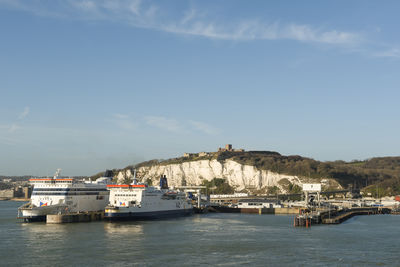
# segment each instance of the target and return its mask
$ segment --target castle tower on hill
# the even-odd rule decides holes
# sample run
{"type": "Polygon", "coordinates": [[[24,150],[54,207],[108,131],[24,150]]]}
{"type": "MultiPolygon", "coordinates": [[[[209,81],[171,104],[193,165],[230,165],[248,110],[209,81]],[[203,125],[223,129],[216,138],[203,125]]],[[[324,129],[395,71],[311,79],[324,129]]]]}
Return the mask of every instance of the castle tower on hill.
{"type": "MultiPolygon", "coordinates": [[[[184,152],[183,157],[189,158],[194,157],[200,157],[209,156],[216,152],[200,152],[198,153],[185,153],[184,152]]],[[[233,148],[232,144],[226,144],[224,148],[218,148],[218,152],[243,152],[246,150],[242,149],[233,149],[233,148]]]]}
{"type": "Polygon", "coordinates": [[[233,152],[244,152],[244,149],[233,149],[232,144],[227,144],[226,143],[225,148],[220,148],[219,147],[218,152],[226,152],[224,151],[233,152]]]}

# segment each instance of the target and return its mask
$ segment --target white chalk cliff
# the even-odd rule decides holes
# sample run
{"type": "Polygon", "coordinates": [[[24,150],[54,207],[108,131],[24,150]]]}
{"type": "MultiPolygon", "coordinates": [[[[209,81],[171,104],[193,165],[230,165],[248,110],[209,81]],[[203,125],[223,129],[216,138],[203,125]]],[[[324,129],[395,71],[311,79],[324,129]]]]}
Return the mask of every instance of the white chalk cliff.
{"type": "MultiPolygon", "coordinates": [[[[237,192],[244,189],[255,190],[263,189],[269,187],[277,186],[283,194],[287,192],[285,187],[283,181],[288,181],[294,185],[302,186],[303,181],[297,176],[276,173],[266,170],[259,170],[254,166],[244,165],[229,159],[222,162],[214,160],[202,160],[185,162],[178,164],[170,164],[166,165],[158,164],[147,167],[140,167],[137,171],[138,181],[146,181],[146,179],[151,179],[153,184],[157,184],[161,175],[167,175],[169,186],[180,186],[184,182],[188,185],[201,185],[204,180],[210,181],[215,178],[224,178],[237,192]]],[[[131,171],[129,170],[119,172],[117,176],[119,182],[123,181],[126,177],[131,177],[131,171]]]]}

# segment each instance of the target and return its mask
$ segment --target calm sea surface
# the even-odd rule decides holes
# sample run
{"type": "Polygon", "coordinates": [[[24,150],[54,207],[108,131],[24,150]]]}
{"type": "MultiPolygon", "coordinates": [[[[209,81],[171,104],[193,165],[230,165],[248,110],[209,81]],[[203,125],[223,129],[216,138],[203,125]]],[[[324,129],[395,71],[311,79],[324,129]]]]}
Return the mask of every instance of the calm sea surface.
{"type": "Polygon", "coordinates": [[[252,266],[367,266],[385,265],[400,266],[399,254],[400,244],[400,216],[391,215],[357,216],[340,225],[332,225],[314,226],[308,229],[293,227],[293,216],[256,215],[244,214],[222,214],[212,213],[168,220],[122,223],[97,222],[50,225],[43,223],[21,223],[16,220],[18,206],[24,204],[20,202],[0,201],[0,266],[34,265],[47,266],[194,266],[202,265],[231,266],[247,265],[252,266]]]}

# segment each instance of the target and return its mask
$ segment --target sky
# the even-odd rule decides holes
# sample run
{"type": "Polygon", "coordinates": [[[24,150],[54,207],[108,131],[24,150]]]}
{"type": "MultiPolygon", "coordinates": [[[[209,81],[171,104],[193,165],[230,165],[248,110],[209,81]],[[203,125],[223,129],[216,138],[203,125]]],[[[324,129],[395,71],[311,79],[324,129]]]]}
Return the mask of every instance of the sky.
{"type": "Polygon", "coordinates": [[[150,159],[164,159],[181,156],[185,152],[215,151],[229,142],[237,149],[276,151],[284,155],[299,155],[323,161],[364,159],[380,156],[398,156],[400,149],[400,87],[400,66],[399,1],[271,1],[201,0],[197,1],[83,0],[0,0],[0,175],[52,175],[57,168],[63,169],[63,175],[91,175],[106,169],[123,167],[150,159]]]}

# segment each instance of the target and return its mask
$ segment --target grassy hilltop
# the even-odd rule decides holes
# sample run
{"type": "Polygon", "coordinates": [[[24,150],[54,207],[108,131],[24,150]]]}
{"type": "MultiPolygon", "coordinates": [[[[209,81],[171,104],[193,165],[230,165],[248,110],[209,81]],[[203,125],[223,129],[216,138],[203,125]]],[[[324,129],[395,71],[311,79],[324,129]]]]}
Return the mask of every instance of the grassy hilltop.
{"type": "Polygon", "coordinates": [[[233,160],[242,164],[254,166],[262,170],[268,170],[279,173],[309,178],[333,178],[346,188],[350,185],[360,188],[365,192],[370,193],[374,196],[393,195],[400,194],[400,157],[381,157],[358,161],[345,162],[340,160],[336,161],[323,162],[297,155],[287,156],[282,155],[277,152],[267,151],[232,152],[226,151],[222,152],[209,153],[205,156],[199,156],[195,154],[188,157],[182,157],[163,160],[152,160],[140,163],[133,166],[129,166],[125,168],[137,168],[145,166],[176,164],[192,161],[203,160],[210,160],[215,159],[222,162],[228,159],[233,160]]]}

